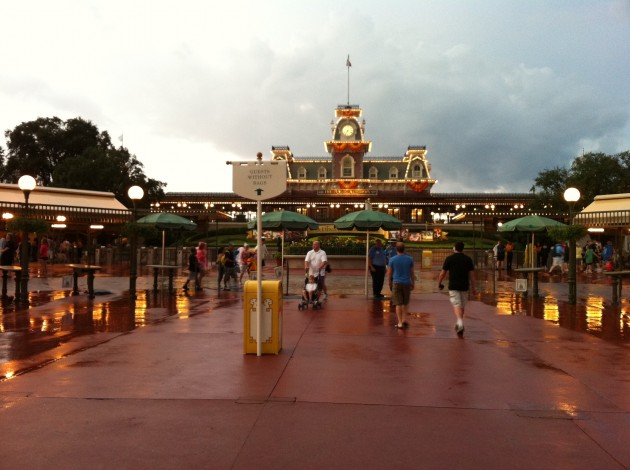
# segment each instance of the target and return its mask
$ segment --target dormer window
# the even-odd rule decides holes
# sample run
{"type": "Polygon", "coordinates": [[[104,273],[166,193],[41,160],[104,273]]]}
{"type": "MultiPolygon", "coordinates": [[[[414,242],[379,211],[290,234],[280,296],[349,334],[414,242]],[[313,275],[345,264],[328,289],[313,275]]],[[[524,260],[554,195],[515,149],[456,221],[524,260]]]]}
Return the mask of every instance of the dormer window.
{"type": "Polygon", "coordinates": [[[412,178],[421,178],[422,176],[422,166],[419,164],[417,163],[413,165],[412,170],[412,178]]]}
{"type": "Polygon", "coordinates": [[[369,170],[369,179],[377,179],[378,177],[378,170],[376,167],[372,166],[369,170]]]}
{"type": "Polygon", "coordinates": [[[302,167],[298,168],[297,177],[299,179],[306,179],[307,173],[306,168],[302,167]]]}
{"type": "Polygon", "coordinates": [[[398,168],[394,167],[391,167],[389,170],[389,179],[398,179],[398,168]]]}
{"type": "Polygon", "coordinates": [[[318,178],[321,179],[326,179],[327,177],[327,169],[323,166],[319,168],[318,173],[318,178]]]}

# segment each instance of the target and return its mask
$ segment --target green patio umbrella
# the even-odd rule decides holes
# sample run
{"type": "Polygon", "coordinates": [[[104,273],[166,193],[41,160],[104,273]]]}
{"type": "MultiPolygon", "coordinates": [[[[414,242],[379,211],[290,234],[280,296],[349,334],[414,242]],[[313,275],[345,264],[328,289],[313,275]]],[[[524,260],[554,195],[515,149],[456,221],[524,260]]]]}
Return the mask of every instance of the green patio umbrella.
{"type": "MultiPolygon", "coordinates": [[[[307,216],[296,212],[284,210],[267,212],[261,216],[262,228],[266,230],[280,230],[283,232],[281,249],[281,256],[282,258],[281,265],[284,266],[283,260],[284,254],[284,232],[287,230],[318,230],[319,225],[316,221],[307,216]]],[[[248,228],[253,229],[257,227],[257,219],[248,222],[248,228]]]]}
{"type": "Polygon", "coordinates": [[[402,226],[402,222],[396,218],[384,212],[375,211],[368,209],[349,213],[334,221],[335,228],[343,230],[347,229],[368,230],[366,231],[383,229],[388,230],[399,230],[402,226]]]}
{"type": "Polygon", "coordinates": [[[501,232],[512,232],[516,231],[523,232],[532,232],[532,237],[530,249],[530,253],[531,267],[534,267],[534,259],[533,255],[534,245],[534,236],[535,232],[542,232],[547,230],[547,228],[557,226],[565,226],[563,223],[546,217],[535,215],[531,215],[512,220],[501,225],[498,229],[501,232]]]}
{"type": "Polygon", "coordinates": [[[335,228],[342,230],[350,230],[354,229],[362,231],[366,231],[366,257],[365,280],[365,295],[368,296],[368,278],[369,264],[368,260],[369,248],[369,234],[370,230],[377,230],[381,229],[388,230],[399,230],[402,226],[402,222],[396,218],[384,212],[375,211],[368,209],[349,213],[334,221],[335,228]]]}
{"type": "Polygon", "coordinates": [[[152,213],[137,220],[136,223],[150,225],[162,230],[162,253],[161,264],[164,265],[165,237],[165,229],[174,230],[194,230],[197,226],[195,223],[183,217],[170,213],[165,213],[161,212],[159,213],[152,213]]]}

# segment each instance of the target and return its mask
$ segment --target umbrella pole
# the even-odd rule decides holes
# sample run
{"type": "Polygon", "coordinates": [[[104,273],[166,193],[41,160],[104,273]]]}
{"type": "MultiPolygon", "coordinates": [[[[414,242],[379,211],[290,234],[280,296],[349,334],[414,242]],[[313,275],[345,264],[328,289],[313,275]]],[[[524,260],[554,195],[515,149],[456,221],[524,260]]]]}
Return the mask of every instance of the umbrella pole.
{"type": "Polygon", "coordinates": [[[284,227],[282,232],[281,251],[281,274],[280,279],[282,279],[282,272],[284,268],[284,246],[285,232],[284,227]]]}
{"type": "Polygon", "coordinates": [[[161,264],[164,265],[165,261],[165,230],[162,230],[162,245],[161,260],[161,264]]]}
{"type": "Polygon", "coordinates": [[[368,296],[368,278],[369,264],[368,260],[369,256],[369,231],[368,229],[366,236],[366,247],[365,268],[365,293],[366,299],[368,296]]]}

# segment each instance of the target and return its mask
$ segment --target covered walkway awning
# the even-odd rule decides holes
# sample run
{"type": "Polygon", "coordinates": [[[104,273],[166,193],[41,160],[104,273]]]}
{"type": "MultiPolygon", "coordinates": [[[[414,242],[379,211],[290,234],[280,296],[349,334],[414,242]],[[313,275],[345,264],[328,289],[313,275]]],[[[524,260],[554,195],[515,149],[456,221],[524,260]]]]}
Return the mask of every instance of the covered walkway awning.
{"type": "Polygon", "coordinates": [[[590,227],[625,227],[630,226],[630,193],[624,193],[620,194],[600,195],[595,197],[592,203],[575,216],[575,223],[590,227]]]}
{"type": "MultiPolygon", "coordinates": [[[[59,188],[54,188],[37,186],[29,195],[29,212],[40,219],[54,222],[58,216],[65,216],[69,223],[94,223],[121,224],[127,222],[133,213],[119,202],[111,192],[104,192],[59,188]]],[[[15,216],[22,216],[25,208],[25,201],[23,193],[16,184],[0,184],[0,209],[3,213],[10,213],[15,216]]]]}

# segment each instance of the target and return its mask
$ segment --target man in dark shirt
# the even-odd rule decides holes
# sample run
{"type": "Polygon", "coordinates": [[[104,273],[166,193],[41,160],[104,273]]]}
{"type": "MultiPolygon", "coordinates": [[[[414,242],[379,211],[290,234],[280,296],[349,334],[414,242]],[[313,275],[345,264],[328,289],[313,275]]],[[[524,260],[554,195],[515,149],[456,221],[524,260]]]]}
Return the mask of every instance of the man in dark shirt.
{"type": "Polygon", "coordinates": [[[235,267],[235,257],[233,244],[230,242],[227,247],[224,251],[224,265],[225,269],[224,280],[224,290],[230,290],[230,283],[233,287],[237,281],[235,267]]]}
{"type": "Polygon", "coordinates": [[[7,233],[4,246],[1,253],[0,258],[0,264],[4,266],[5,265],[13,265],[16,251],[17,247],[13,237],[13,233],[7,233]]]}
{"type": "Polygon", "coordinates": [[[463,319],[468,290],[471,289],[474,296],[476,294],[474,268],[473,260],[463,253],[464,246],[464,242],[456,242],[453,249],[454,253],[446,258],[441,271],[438,277],[438,286],[440,290],[444,288],[442,282],[448,271],[449,279],[448,288],[450,301],[453,307],[456,318],[455,330],[458,336],[463,336],[464,330],[463,319]]]}

